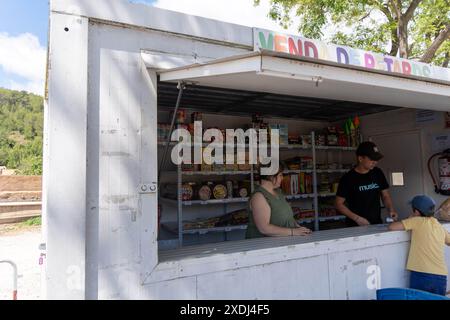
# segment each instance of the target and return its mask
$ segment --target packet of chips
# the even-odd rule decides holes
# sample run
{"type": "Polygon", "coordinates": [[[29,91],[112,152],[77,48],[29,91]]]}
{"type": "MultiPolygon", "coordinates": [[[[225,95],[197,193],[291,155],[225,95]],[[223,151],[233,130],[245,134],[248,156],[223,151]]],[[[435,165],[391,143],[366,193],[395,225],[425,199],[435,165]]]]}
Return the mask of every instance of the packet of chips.
{"type": "Polygon", "coordinates": [[[441,220],[448,221],[450,221],[450,196],[448,199],[443,202],[439,208],[436,213],[437,213],[436,217],[441,220]]]}

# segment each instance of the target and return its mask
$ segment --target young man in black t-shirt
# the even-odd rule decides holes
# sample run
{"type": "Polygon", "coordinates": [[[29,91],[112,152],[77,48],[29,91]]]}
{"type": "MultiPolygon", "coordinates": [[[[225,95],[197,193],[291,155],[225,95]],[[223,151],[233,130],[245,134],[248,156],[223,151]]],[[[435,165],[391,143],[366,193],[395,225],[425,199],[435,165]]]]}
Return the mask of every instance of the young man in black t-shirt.
{"type": "Polygon", "coordinates": [[[348,226],[363,226],[371,224],[382,224],[381,213],[380,198],[382,199],[385,206],[388,210],[390,217],[397,221],[398,215],[393,206],[391,198],[388,191],[389,185],[382,170],[376,166],[377,162],[384,157],[373,142],[366,141],[360,144],[356,152],[358,161],[357,166],[343,176],[340,180],[336,198],[336,209],[347,217],[346,221],[348,226]]]}

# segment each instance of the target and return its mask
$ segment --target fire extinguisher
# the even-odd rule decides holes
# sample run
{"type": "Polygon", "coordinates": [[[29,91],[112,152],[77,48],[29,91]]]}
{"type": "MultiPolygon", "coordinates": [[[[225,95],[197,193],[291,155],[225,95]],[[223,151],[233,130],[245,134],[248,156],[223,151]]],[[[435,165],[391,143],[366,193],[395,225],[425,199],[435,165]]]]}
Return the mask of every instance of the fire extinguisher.
{"type": "Polygon", "coordinates": [[[442,152],[437,153],[431,156],[428,161],[428,169],[434,184],[436,193],[448,196],[450,193],[450,149],[447,149],[442,152]],[[437,182],[433,174],[433,171],[431,167],[433,159],[439,156],[438,160],[439,174],[439,185],[437,182]]]}

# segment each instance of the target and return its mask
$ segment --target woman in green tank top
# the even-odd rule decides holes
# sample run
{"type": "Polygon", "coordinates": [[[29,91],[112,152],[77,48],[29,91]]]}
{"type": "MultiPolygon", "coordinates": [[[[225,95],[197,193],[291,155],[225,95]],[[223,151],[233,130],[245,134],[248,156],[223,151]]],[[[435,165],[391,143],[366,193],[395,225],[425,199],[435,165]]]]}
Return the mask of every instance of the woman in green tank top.
{"type": "Polygon", "coordinates": [[[268,166],[263,166],[259,168],[260,185],[256,187],[249,200],[249,204],[248,208],[249,214],[249,221],[246,236],[247,239],[269,236],[303,236],[311,233],[311,230],[300,226],[294,219],[292,209],[290,205],[286,200],[284,195],[280,189],[281,184],[283,177],[284,166],[280,163],[278,172],[274,175],[270,175],[266,176],[261,174],[261,169],[268,166]]]}

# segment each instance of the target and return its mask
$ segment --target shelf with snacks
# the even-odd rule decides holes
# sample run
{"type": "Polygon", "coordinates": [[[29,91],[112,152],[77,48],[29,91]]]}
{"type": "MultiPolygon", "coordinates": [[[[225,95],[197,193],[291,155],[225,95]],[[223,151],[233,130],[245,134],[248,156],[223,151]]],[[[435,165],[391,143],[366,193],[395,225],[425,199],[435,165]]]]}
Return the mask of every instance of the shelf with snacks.
{"type": "MultiPolygon", "coordinates": [[[[240,230],[246,230],[248,225],[247,224],[244,224],[240,225],[229,226],[217,227],[209,227],[201,228],[189,229],[185,229],[183,230],[183,234],[200,234],[198,235],[206,234],[212,232],[230,232],[240,230]]],[[[168,223],[163,223],[162,226],[164,228],[169,229],[168,231],[174,234],[178,233],[177,232],[176,227],[169,227],[168,223]]],[[[176,225],[176,222],[173,222],[172,225],[176,225]]]]}
{"type": "Polygon", "coordinates": [[[324,198],[329,197],[335,197],[336,195],[336,193],[330,192],[326,192],[322,193],[320,193],[319,192],[318,197],[324,198]]]}
{"type": "MultiPolygon", "coordinates": [[[[342,151],[350,151],[354,152],[357,148],[356,147],[352,147],[333,145],[315,145],[315,149],[318,150],[342,151]]],[[[283,144],[285,145],[280,145],[280,150],[297,150],[295,149],[311,150],[313,146],[309,145],[287,144],[283,144]]]]}
{"type": "MultiPolygon", "coordinates": [[[[347,151],[356,151],[356,147],[338,146],[320,145],[316,145],[315,148],[316,150],[347,151]]],[[[309,150],[313,149],[311,145],[289,144],[280,144],[279,149],[284,151],[289,150],[309,150]]],[[[189,144],[194,147],[198,146],[203,148],[208,146],[211,144],[208,142],[204,142],[200,144],[191,143],[193,144],[189,144]]],[[[158,145],[160,147],[164,147],[168,143],[159,140],[158,145]]],[[[178,144],[180,142],[172,141],[168,145],[172,147],[178,144]]],[[[224,149],[228,146],[225,142],[223,145],[224,149]]],[[[247,148],[249,147],[249,144],[245,144],[244,147],[247,148]]],[[[236,148],[236,145],[230,144],[234,148],[236,148]]]]}
{"type": "Polygon", "coordinates": [[[286,195],[286,200],[294,200],[303,199],[314,198],[315,196],[316,195],[312,193],[310,194],[300,194],[290,195],[286,195]]]}
{"type": "MultiPolygon", "coordinates": [[[[299,201],[313,201],[312,210],[307,216],[299,220],[313,222],[315,230],[319,230],[320,227],[319,222],[341,220],[345,218],[337,214],[337,212],[327,213],[322,213],[322,202],[327,201],[336,195],[338,184],[340,177],[352,168],[354,164],[343,164],[342,160],[338,162],[329,161],[327,154],[326,161],[318,161],[318,157],[315,152],[315,146],[312,150],[312,156],[300,156],[288,159],[284,163],[288,166],[284,173],[284,178],[281,186],[287,200],[291,202],[293,206],[299,201]]],[[[339,148],[329,148],[330,153],[335,152],[339,148]]],[[[314,132],[311,139],[315,139],[314,132]]]]}
{"type": "Polygon", "coordinates": [[[214,227],[198,229],[187,229],[183,230],[183,234],[205,234],[211,232],[230,232],[238,230],[246,230],[247,228],[247,224],[243,224],[245,225],[228,226],[220,227],[214,227]]]}
{"type": "Polygon", "coordinates": [[[215,175],[219,176],[223,175],[227,176],[232,175],[249,175],[253,172],[251,170],[249,171],[182,171],[182,175],[185,176],[192,176],[196,175],[205,176],[215,175]]]}
{"type": "Polygon", "coordinates": [[[243,225],[235,226],[219,227],[215,228],[197,229],[187,230],[183,230],[183,234],[206,234],[210,232],[230,232],[238,230],[247,230],[247,225],[245,224],[241,224],[243,225]]]}
{"type": "MultiPolygon", "coordinates": [[[[225,171],[183,171],[180,173],[184,176],[230,176],[249,175],[253,173],[253,171],[251,170],[239,170],[233,171],[227,170],[225,171]]],[[[176,175],[177,171],[173,170],[171,171],[163,171],[163,174],[168,175],[176,175]]]]}
{"type": "Polygon", "coordinates": [[[200,200],[186,201],[182,201],[182,202],[184,206],[201,205],[209,205],[220,204],[239,203],[244,203],[248,202],[249,197],[244,197],[242,198],[231,198],[219,199],[205,200],[207,201],[200,200]]]}
{"type": "Polygon", "coordinates": [[[320,204],[317,213],[316,217],[316,209],[304,209],[297,207],[293,207],[294,219],[299,223],[311,223],[316,222],[337,221],[344,220],[345,216],[338,213],[334,207],[330,205],[325,203],[326,204],[320,204]]]}
{"type": "Polygon", "coordinates": [[[308,169],[300,170],[292,169],[294,170],[286,169],[288,170],[284,170],[283,173],[285,175],[297,174],[304,173],[313,173],[313,169],[308,169]]]}
{"type": "Polygon", "coordinates": [[[237,165],[233,166],[219,165],[214,164],[210,165],[203,164],[195,166],[178,165],[176,173],[176,184],[170,184],[166,183],[161,190],[161,200],[166,202],[168,201],[177,208],[176,234],[178,235],[178,247],[183,246],[183,237],[190,234],[195,234],[204,235],[211,232],[221,232],[226,233],[236,230],[242,230],[243,222],[238,219],[230,218],[226,220],[228,208],[238,208],[248,203],[249,196],[253,189],[253,167],[249,165],[237,165]],[[222,211],[223,217],[211,219],[205,219],[198,221],[186,221],[191,215],[192,210],[203,210],[197,206],[213,206],[210,211],[217,213],[217,210],[222,211]]]}
{"type": "Polygon", "coordinates": [[[349,171],[351,169],[319,169],[321,170],[316,170],[317,173],[345,173],[349,171]]]}
{"type": "Polygon", "coordinates": [[[312,148],[312,146],[310,145],[292,144],[288,144],[290,143],[286,144],[280,144],[279,149],[284,151],[287,150],[311,150],[312,148]]]}
{"type": "MultiPolygon", "coordinates": [[[[183,234],[205,234],[211,232],[230,232],[240,230],[246,230],[248,222],[248,213],[246,209],[239,209],[223,214],[223,215],[210,218],[199,218],[195,220],[187,221],[183,221],[181,225],[183,234]]],[[[179,230],[178,222],[164,222],[160,225],[165,229],[173,234],[178,234],[179,230]]]]}
{"type": "MultiPolygon", "coordinates": [[[[321,170],[316,170],[317,173],[345,173],[349,171],[351,169],[319,169],[321,170]]],[[[284,169],[283,174],[287,175],[291,174],[308,173],[313,173],[314,170],[312,169],[307,169],[303,170],[285,170],[284,169]]]]}
{"type": "Polygon", "coordinates": [[[338,146],[330,146],[320,145],[316,145],[315,149],[317,150],[321,150],[342,151],[356,151],[356,147],[352,147],[338,146]]]}
{"type": "MultiPolygon", "coordinates": [[[[239,203],[244,203],[248,202],[249,197],[243,197],[241,198],[227,198],[223,199],[201,200],[185,200],[181,201],[182,205],[184,206],[205,205],[218,205],[222,204],[239,203]]],[[[168,202],[173,204],[177,204],[179,200],[169,198],[161,197],[160,199],[163,201],[168,202]]]]}
{"type": "MultiPolygon", "coordinates": [[[[204,148],[209,147],[212,142],[192,143],[193,142],[189,143],[188,142],[188,146],[204,148]]],[[[228,146],[229,146],[235,149],[238,147],[238,144],[228,144],[225,142],[223,142],[223,148],[225,151],[228,146]]],[[[163,141],[158,141],[157,145],[159,146],[157,147],[165,147],[167,144],[167,142],[163,141]]],[[[169,147],[172,147],[183,142],[174,141],[170,141],[169,143],[169,147]]],[[[247,143],[246,143],[241,147],[249,148],[249,144],[247,143]]],[[[280,148],[283,148],[283,146],[280,146],[280,148]]],[[[288,148],[287,145],[286,148],[288,148]]],[[[311,148],[310,146],[309,149],[311,148]]]]}
{"type": "MultiPolygon", "coordinates": [[[[280,158],[284,161],[287,156],[295,156],[283,172],[284,176],[282,188],[287,200],[293,204],[306,204],[313,212],[298,220],[314,222],[315,230],[319,230],[319,222],[334,220],[340,220],[346,217],[331,214],[323,215],[320,211],[320,203],[336,196],[338,176],[351,170],[351,165],[343,164],[342,158],[349,160],[351,155],[344,151],[355,151],[358,143],[361,139],[359,131],[359,124],[347,120],[343,129],[337,126],[331,126],[321,130],[314,130],[307,134],[301,134],[290,132],[287,124],[269,124],[259,119],[253,118],[252,124],[242,126],[242,130],[253,129],[267,129],[269,133],[275,129],[279,130],[279,144],[280,158]]],[[[183,235],[194,234],[206,234],[210,232],[227,232],[237,230],[245,230],[247,224],[243,223],[235,225],[219,223],[212,221],[185,221],[190,217],[195,216],[195,210],[202,210],[206,218],[220,211],[225,215],[229,208],[237,209],[245,205],[254,189],[255,181],[256,167],[239,167],[238,165],[218,164],[207,165],[204,163],[200,165],[177,165],[168,179],[176,180],[174,192],[168,197],[160,196],[162,201],[170,201],[171,205],[176,207],[176,232],[178,236],[179,246],[183,246],[183,235]],[[197,206],[211,206],[211,209],[199,208],[197,206]],[[245,186],[241,183],[245,181],[245,186]]],[[[158,124],[158,146],[163,147],[167,145],[172,148],[180,142],[167,142],[168,137],[167,124],[158,124]]],[[[228,141],[233,141],[225,129],[213,128],[218,129],[223,133],[221,137],[216,136],[215,141],[224,142],[220,150],[227,151],[228,141]]],[[[193,123],[175,125],[193,133],[193,123]]],[[[208,142],[192,143],[192,147],[214,147],[208,142]]],[[[193,121],[201,120],[201,115],[197,113],[192,113],[193,121]]],[[[249,149],[249,141],[245,140],[245,151],[247,156],[249,149]]],[[[240,151],[233,145],[234,152],[240,151]]],[[[187,119],[181,119],[182,124],[187,119]]]]}
{"type": "MultiPolygon", "coordinates": [[[[201,134],[203,138],[207,129],[217,129],[211,136],[215,137],[212,140],[222,143],[224,150],[229,146],[236,148],[235,140],[237,137],[243,147],[248,148],[250,143],[247,133],[249,129],[260,130],[265,130],[269,134],[267,141],[270,144],[271,131],[278,130],[279,138],[278,144],[280,150],[312,150],[314,145],[315,150],[355,151],[357,146],[362,140],[359,118],[347,119],[342,126],[329,126],[322,130],[316,130],[314,143],[311,134],[301,134],[290,132],[288,124],[280,124],[268,123],[258,116],[253,114],[252,122],[238,128],[232,129],[230,127],[230,132],[226,129],[216,127],[202,128],[201,134]],[[237,129],[244,133],[244,136],[237,134],[237,129]],[[218,136],[216,131],[220,131],[218,136]]],[[[191,123],[186,123],[187,119],[186,114],[179,117],[174,125],[173,130],[180,128],[184,129],[192,135],[197,133],[194,125],[194,121],[202,121],[203,117],[200,113],[195,112],[191,114],[191,123]]],[[[158,146],[166,146],[171,134],[169,123],[158,123],[157,131],[158,135],[158,146]]],[[[202,142],[196,143],[192,139],[188,146],[201,147],[208,147],[212,142],[202,142]]],[[[169,146],[173,146],[181,142],[169,141],[169,146]]],[[[256,139],[255,141],[257,145],[259,139],[255,135],[256,139]]],[[[180,111],[181,114],[186,111],[180,111]]]]}
{"type": "MultiPolygon", "coordinates": [[[[315,148],[316,150],[343,151],[352,151],[352,152],[356,151],[356,147],[339,146],[321,145],[316,145],[315,148]]],[[[313,146],[309,145],[289,144],[280,144],[279,149],[283,151],[290,150],[311,150],[313,146]]],[[[210,144],[209,142],[205,142],[200,144],[190,144],[194,147],[199,146],[203,148],[209,146],[210,144]]],[[[158,147],[162,147],[166,146],[166,142],[160,141],[158,143],[158,147]]],[[[169,144],[170,148],[176,145],[180,142],[172,141],[169,144]]],[[[225,142],[223,145],[224,149],[228,146],[225,142]]],[[[250,145],[246,144],[243,146],[247,149],[250,145]]],[[[229,144],[235,149],[236,145],[229,144]]]]}

